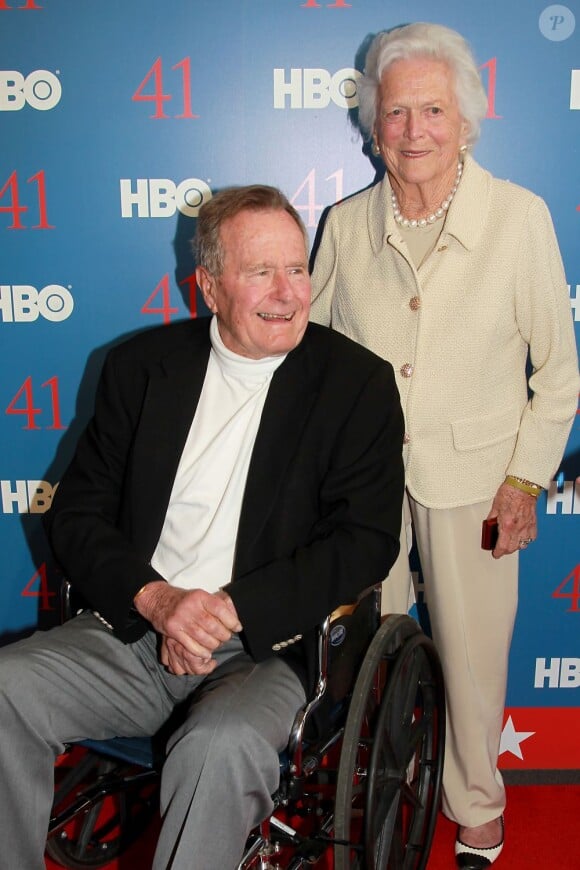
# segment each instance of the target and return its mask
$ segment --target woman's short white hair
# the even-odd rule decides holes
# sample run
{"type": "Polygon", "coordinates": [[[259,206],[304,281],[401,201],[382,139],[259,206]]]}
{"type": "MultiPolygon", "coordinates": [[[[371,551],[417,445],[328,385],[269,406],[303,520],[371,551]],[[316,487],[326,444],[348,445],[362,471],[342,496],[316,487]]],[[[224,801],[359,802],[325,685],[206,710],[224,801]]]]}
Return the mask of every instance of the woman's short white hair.
{"type": "Polygon", "coordinates": [[[357,86],[359,102],[359,124],[366,138],[372,137],[376,119],[378,92],[382,76],[391,64],[398,60],[419,57],[427,57],[447,63],[454,76],[456,96],[460,113],[469,126],[467,141],[471,145],[479,138],[481,122],[487,112],[487,98],[473,54],[467,42],[458,32],[441,25],[430,23],[414,23],[379,33],[372,41],[366,56],[364,73],[357,86]]]}

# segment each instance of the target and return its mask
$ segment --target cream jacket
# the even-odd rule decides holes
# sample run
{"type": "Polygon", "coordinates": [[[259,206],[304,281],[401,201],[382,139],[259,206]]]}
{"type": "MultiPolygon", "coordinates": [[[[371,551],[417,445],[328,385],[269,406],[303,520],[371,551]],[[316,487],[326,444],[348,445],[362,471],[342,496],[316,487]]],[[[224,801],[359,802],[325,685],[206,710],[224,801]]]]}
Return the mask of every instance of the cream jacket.
{"type": "Polygon", "coordinates": [[[461,182],[436,247],[417,271],[392,215],[389,183],[386,179],[331,208],[313,270],[313,320],[344,333],[393,363],[406,421],[407,486],[413,498],[428,507],[449,508],[492,498],[507,472],[547,487],[559,464],[577,407],[579,384],[577,353],[567,285],[550,215],[543,199],[514,184],[494,178],[468,156],[461,182]]]}

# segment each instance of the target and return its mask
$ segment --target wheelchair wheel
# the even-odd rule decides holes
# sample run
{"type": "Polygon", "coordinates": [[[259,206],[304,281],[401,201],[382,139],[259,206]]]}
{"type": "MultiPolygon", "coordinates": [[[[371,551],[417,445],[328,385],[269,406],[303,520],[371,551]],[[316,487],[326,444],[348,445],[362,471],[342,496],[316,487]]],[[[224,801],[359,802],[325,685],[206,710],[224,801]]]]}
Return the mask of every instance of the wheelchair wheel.
{"type": "Polygon", "coordinates": [[[147,827],[157,812],[158,806],[156,782],[141,779],[142,774],[132,765],[81,750],[82,754],[80,761],[64,771],[57,782],[53,811],[59,812],[86,793],[87,799],[66,825],[47,839],[46,854],[63,867],[78,870],[105,866],[124,852],[147,827]],[[91,784],[90,789],[83,790],[86,783],[91,784]]]}
{"type": "Polygon", "coordinates": [[[432,841],[440,797],[445,725],[445,705],[442,675],[435,647],[412,618],[404,615],[392,615],[385,620],[370,645],[356,681],[345,727],[337,781],[335,812],[335,870],[425,870],[432,841]]]}

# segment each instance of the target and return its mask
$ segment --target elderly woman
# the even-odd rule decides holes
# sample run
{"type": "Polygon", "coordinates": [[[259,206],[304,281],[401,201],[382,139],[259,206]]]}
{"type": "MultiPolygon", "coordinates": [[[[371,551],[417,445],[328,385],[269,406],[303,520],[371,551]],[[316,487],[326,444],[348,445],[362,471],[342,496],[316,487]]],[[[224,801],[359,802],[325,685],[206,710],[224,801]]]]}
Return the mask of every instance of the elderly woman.
{"type": "MultiPolygon", "coordinates": [[[[518,552],[536,540],[536,500],[558,467],[577,405],[578,367],[568,291],[552,223],[545,203],[530,191],[491,176],[469,156],[488,104],[473,55],[461,35],[440,25],[420,23],[379,34],[371,44],[359,90],[359,122],[387,169],[382,182],[331,208],[314,265],[312,318],[342,332],[393,362],[406,419],[405,453],[408,503],[422,567],[433,634],[442,657],[448,696],[448,732],[444,778],[444,812],[459,825],[455,847],[457,867],[482,869],[495,861],[503,845],[504,786],[497,767],[510,645],[517,603],[518,552]],[[497,517],[499,534],[492,552],[481,549],[482,520],[497,517]]],[[[404,540],[398,567],[384,587],[389,610],[406,610],[409,590],[408,547],[404,540]]]]}

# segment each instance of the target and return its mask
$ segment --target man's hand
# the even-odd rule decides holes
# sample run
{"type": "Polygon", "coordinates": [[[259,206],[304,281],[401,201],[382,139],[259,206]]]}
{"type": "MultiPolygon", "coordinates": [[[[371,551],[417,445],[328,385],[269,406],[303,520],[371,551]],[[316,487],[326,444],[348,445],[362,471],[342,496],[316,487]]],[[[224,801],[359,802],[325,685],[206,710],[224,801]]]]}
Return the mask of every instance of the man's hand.
{"type": "Polygon", "coordinates": [[[497,543],[492,553],[493,557],[497,559],[523,548],[536,539],[537,533],[536,508],[536,498],[504,482],[499,488],[494,499],[488,518],[498,517],[499,534],[497,543]]]}
{"type": "Polygon", "coordinates": [[[232,633],[241,631],[242,627],[231,598],[222,590],[212,594],[200,589],[187,590],[172,586],[162,581],[153,581],[146,586],[135,599],[135,607],[162,637],[160,660],[173,673],[179,675],[189,674],[206,675],[216,667],[216,661],[212,657],[213,651],[230,638],[232,633]]]}

